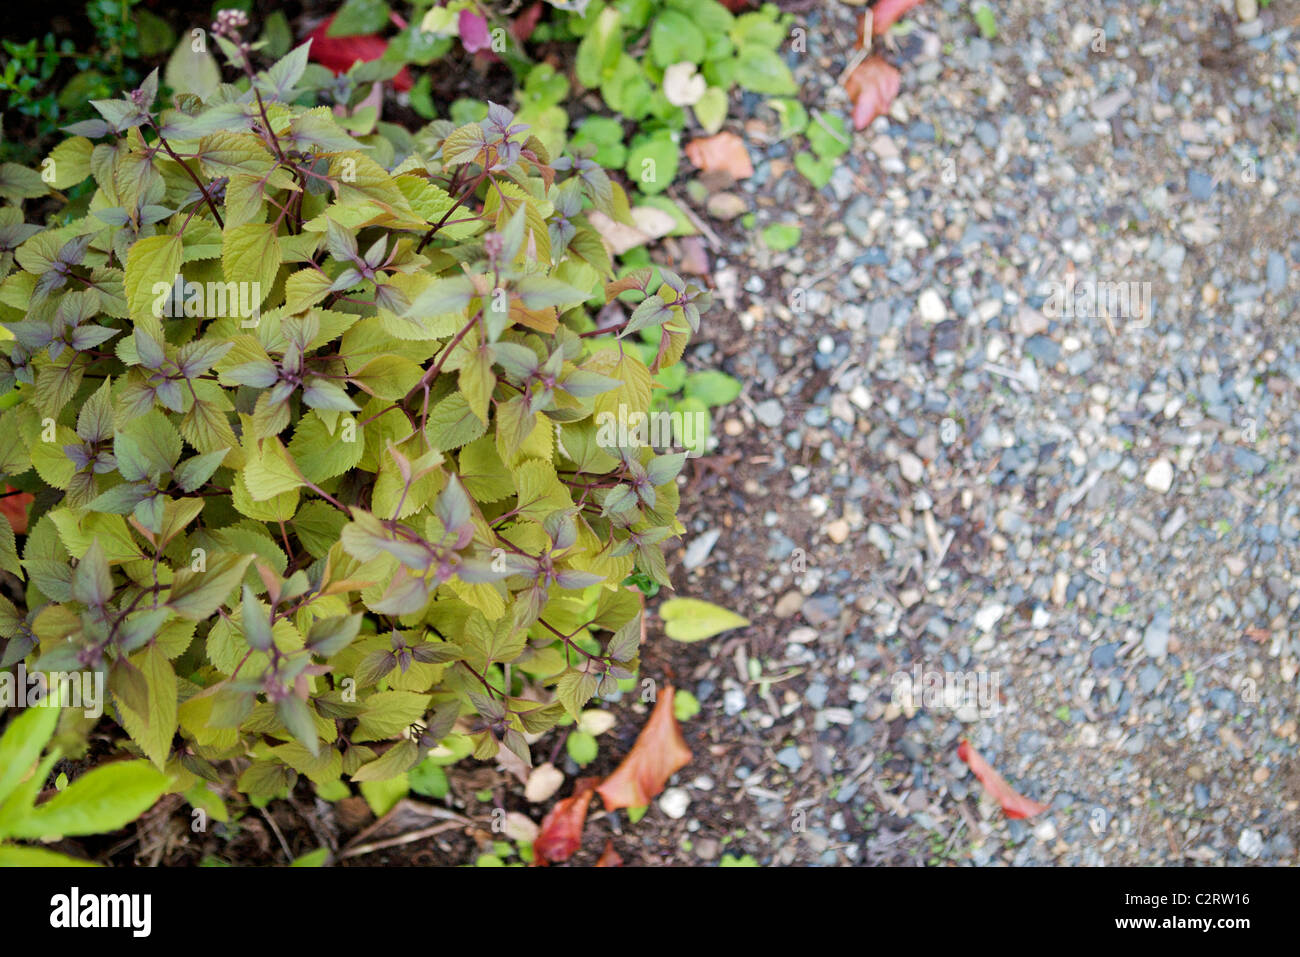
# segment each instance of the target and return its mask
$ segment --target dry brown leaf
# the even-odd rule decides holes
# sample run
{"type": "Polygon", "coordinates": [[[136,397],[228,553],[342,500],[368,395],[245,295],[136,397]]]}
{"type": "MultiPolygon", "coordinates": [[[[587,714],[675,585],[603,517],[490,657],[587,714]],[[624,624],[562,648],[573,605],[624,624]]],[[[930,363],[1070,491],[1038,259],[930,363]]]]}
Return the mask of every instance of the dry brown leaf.
{"type": "Polygon", "coordinates": [[[688,143],[685,148],[686,155],[696,167],[706,172],[717,171],[727,172],[735,181],[753,176],[754,169],[749,155],[742,139],[735,133],[724,131],[709,137],[698,138],[688,143]]]}
{"type": "Polygon", "coordinates": [[[675,689],[668,684],[660,694],[652,713],[631,750],[618,767],[597,789],[605,804],[606,810],[645,806],[665,788],[668,778],[691,760],[692,755],[681,734],[674,712],[675,689]]]}
{"type": "Polygon", "coordinates": [[[900,73],[880,56],[870,56],[858,65],[844,82],[844,87],[854,104],[853,121],[855,130],[863,129],[879,116],[885,114],[899,91],[901,78],[900,73]]]}
{"type": "Polygon", "coordinates": [[[619,867],[623,866],[623,859],[614,848],[612,839],[607,839],[607,843],[596,864],[597,867],[619,867]]]}
{"type": "Polygon", "coordinates": [[[919,4],[922,0],[879,0],[872,9],[874,19],[873,30],[874,35],[882,35],[906,12],[919,4]]]}
{"type": "Polygon", "coordinates": [[[598,778],[586,777],[577,780],[573,795],[557,802],[543,820],[533,847],[539,863],[567,861],[580,846],[589,804],[598,778]]]}
{"type": "Polygon", "coordinates": [[[638,206],[630,210],[635,225],[631,226],[616,221],[597,210],[590,210],[587,214],[588,221],[601,237],[614,255],[619,255],[629,250],[668,235],[676,225],[675,217],[664,211],[653,207],[638,206]]]}

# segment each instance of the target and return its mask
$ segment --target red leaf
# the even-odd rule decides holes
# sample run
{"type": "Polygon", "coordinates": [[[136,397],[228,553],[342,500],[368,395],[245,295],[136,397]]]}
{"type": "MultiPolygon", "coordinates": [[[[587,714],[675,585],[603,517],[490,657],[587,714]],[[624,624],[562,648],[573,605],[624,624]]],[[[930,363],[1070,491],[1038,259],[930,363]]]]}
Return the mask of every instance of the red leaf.
{"type": "Polygon", "coordinates": [[[1049,806],[1023,796],[1013,789],[1001,776],[964,738],[959,744],[958,755],[961,760],[968,764],[987,792],[998,801],[1008,818],[1018,819],[1032,817],[1047,810],[1049,806]]]}
{"type": "Polygon", "coordinates": [[[738,14],[754,5],[753,0],[719,0],[728,10],[734,14],[738,14]]]}
{"type": "MultiPolygon", "coordinates": [[[[26,534],[28,530],[28,505],[34,501],[34,495],[25,493],[10,494],[0,500],[0,511],[9,521],[15,534],[26,534]]],[[[5,485],[5,492],[12,493],[16,491],[12,486],[5,485]]]]}
{"type": "Polygon", "coordinates": [[[466,51],[472,54],[491,47],[491,42],[485,18],[466,9],[462,9],[459,14],[458,21],[459,36],[466,51]]]}
{"type": "Polygon", "coordinates": [[[872,9],[873,15],[873,34],[878,35],[883,34],[906,12],[919,4],[922,0],[879,0],[872,9]]]}
{"type": "Polygon", "coordinates": [[[747,178],[753,175],[754,169],[743,140],[733,132],[721,132],[713,136],[692,140],[685,148],[686,155],[695,166],[705,172],[720,171],[728,173],[736,180],[747,178]]]}
{"type": "Polygon", "coordinates": [[[674,713],[675,689],[669,684],[662,691],[650,717],[631,750],[618,767],[597,789],[604,802],[606,810],[645,806],[664,789],[670,776],[690,761],[692,756],[680,732],[674,713]]]}
{"type": "Polygon", "coordinates": [[[879,56],[871,56],[858,65],[844,82],[844,87],[854,102],[853,122],[856,130],[864,129],[877,117],[886,113],[899,90],[901,77],[898,71],[879,56]]]}
{"type": "Polygon", "coordinates": [[[533,841],[533,848],[539,863],[567,861],[580,846],[589,804],[598,779],[594,777],[585,777],[576,781],[574,793],[569,797],[558,801],[543,819],[537,838],[533,841]]]}
{"type": "Polygon", "coordinates": [[[517,41],[522,44],[530,37],[540,18],[543,8],[543,4],[539,2],[533,4],[510,22],[510,31],[517,41]]]}
{"type": "Polygon", "coordinates": [[[614,848],[612,839],[608,839],[604,850],[597,861],[596,867],[619,867],[623,866],[623,860],[614,848]]]}
{"type": "MultiPolygon", "coordinates": [[[[325,66],[337,75],[344,73],[356,63],[381,59],[387,47],[387,40],[376,34],[344,37],[329,37],[327,32],[334,18],[330,17],[316,28],[308,37],[312,41],[309,56],[311,60],[325,66]]],[[[395,90],[403,91],[411,89],[412,81],[408,70],[404,65],[392,80],[395,90]]]]}

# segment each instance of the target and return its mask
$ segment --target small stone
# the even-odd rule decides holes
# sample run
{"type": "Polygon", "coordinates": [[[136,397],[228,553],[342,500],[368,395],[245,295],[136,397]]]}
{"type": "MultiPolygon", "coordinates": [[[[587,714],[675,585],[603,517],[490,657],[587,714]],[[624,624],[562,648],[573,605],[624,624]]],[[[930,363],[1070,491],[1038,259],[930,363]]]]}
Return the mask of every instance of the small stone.
{"type": "Polygon", "coordinates": [[[1254,21],[1258,15],[1258,0],[1236,0],[1236,9],[1239,19],[1244,23],[1248,23],[1254,21]]]}
{"type": "Polygon", "coordinates": [[[535,841],[540,829],[536,822],[519,812],[508,812],[502,824],[502,833],[512,840],[523,843],[531,843],[535,841]]]}
{"type": "Polygon", "coordinates": [[[770,428],[776,428],[782,424],[785,412],[780,402],[774,399],[769,399],[757,404],[752,411],[761,424],[770,428]]]}
{"type": "Polygon", "coordinates": [[[781,764],[793,772],[799,771],[803,764],[803,760],[794,746],[789,746],[776,753],[776,760],[781,764]]]}
{"type": "Polygon", "coordinates": [[[564,782],[564,773],[548,762],[537,766],[531,772],[525,787],[525,798],[532,803],[542,803],[552,797],[564,782]]]}
{"type": "Polygon", "coordinates": [[[1280,253],[1274,250],[1269,253],[1266,262],[1266,285],[1269,292],[1275,294],[1280,292],[1285,288],[1287,281],[1287,267],[1285,257],[1280,253]]]}
{"type": "Polygon", "coordinates": [[[865,386],[861,385],[857,385],[849,392],[849,401],[863,411],[869,410],[873,402],[872,396],[865,386]]]}
{"type": "Polygon", "coordinates": [[[1180,505],[1164,524],[1161,529],[1160,536],[1162,541],[1168,541],[1184,526],[1187,520],[1188,516],[1186,509],[1180,505]]]}
{"type": "Polygon", "coordinates": [[[999,603],[991,603],[980,608],[974,617],[974,623],[981,631],[987,633],[991,632],[1005,613],[1005,606],[999,603]]]}
{"type": "Polygon", "coordinates": [[[813,626],[825,625],[833,621],[838,617],[840,610],[840,601],[833,595],[828,594],[815,596],[804,603],[802,607],[802,612],[806,620],[813,626]]]}
{"type": "Polygon", "coordinates": [[[1172,486],[1174,476],[1172,464],[1166,459],[1162,457],[1156,460],[1149,468],[1144,478],[1144,485],[1162,494],[1168,493],[1172,486]]]}
{"type": "Polygon", "coordinates": [[[807,644],[816,641],[820,637],[820,633],[814,628],[806,626],[801,626],[790,631],[786,639],[788,643],[799,644],[807,644]]]}
{"type": "Polygon", "coordinates": [[[1048,321],[1041,311],[1033,309],[1027,306],[1022,306],[1017,315],[1015,321],[1016,331],[1027,337],[1033,336],[1045,332],[1048,328],[1048,321]]]}
{"type": "Polygon", "coordinates": [[[924,465],[920,458],[909,452],[903,452],[899,454],[898,463],[902,477],[912,484],[919,484],[924,478],[924,465]]]}
{"type": "Polygon", "coordinates": [[[1063,571],[1058,571],[1054,575],[1050,593],[1050,597],[1053,604],[1059,607],[1064,606],[1067,596],[1067,591],[1069,583],[1069,577],[1067,573],[1063,571]]]}
{"type": "Polygon", "coordinates": [[[1161,659],[1168,653],[1170,638],[1170,615],[1166,610],[1158,611],[1145,630],[1143,636],[1143,645],[1148,655],[1154,658],[1161,659]]]}
{"type": "Polygon", "coordinates": [[[746,705],[746,699],[743,690],[736,688],[730,688],[724,694],[724,712],[729,716],[735,716],[744,710],[746,705]]]}
{"type": "Polygon", "coordinates": [[[779,599],[774,608],[773,613],[777,618],[782,619],[790,618],[798,612],[804,603],[804,595],[796,589],[788,592],[779,599]]]}
{"type": "Polygon", "coordinates": [[[1242,832],[1238,844],[1238,850],[1247,858],[1253,860],[1258,858],[1263,850],[1264,842],[1260,832],[1246,827],[1242,832]]]}
{"type": "Polygon", "coordinates": [[[666,790],[658,801],[660,808],[668,817],[675,820],[684,817],[691,802],[690,794],[683,788],[673,787],[666,790]]]}
{"type": "Polygon", "coordinates": [[[710,554],[720,535],[720,529],[710,529],[693,539],[687,548],[682,562],[688,570],[697,568],[704,564],[710,554]]]}
{"type": "Polygon", "coordinates": [[[929,323],[937,323],[947,318],[948,311],[937,291],[933,289],[927,289],[920,295],[917,305],[922,319],[929,323]]]}
{"type": "Polygon", "coordinates": [[[709,215],[717,219],[728,221],[744,213],[747,209],[747,202],[741,197],[733,193],[725,192],[720,192],[709,197],[706,206],[709,215]]]}
{"type": "Polygon", "coordinates": [[[836,544],[841,544],[848,539],[850,531],[850,527],[848,522],[842,519],[839,519],[830,523],[827,527],[826,532],[831,541],[836,544]]]}

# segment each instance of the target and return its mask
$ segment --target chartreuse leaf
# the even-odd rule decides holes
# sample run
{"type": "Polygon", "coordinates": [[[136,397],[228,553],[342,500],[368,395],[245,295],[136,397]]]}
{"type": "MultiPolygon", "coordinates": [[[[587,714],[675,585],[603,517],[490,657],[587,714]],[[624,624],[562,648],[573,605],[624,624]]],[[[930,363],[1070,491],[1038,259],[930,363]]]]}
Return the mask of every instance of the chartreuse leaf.
{"type": "Polygon", "coordinates": [[[0,844],[0,867],[98,867],[96,863],[71,857],[45,848],[7,844],[0,844]]]}
{"type": "Polygon", "coordinates": [[[144,760],[115,762],[90,770],[47,801],[38,805],[13,827],[11,836],[28,839],[44,839],[110,832],[125,826],[153,805],[167,789],[170,778],[144,760]]]}
{"type": "Polygon", "coordinates": [[[45,745],[53,734],[60,710],[54,706],[21,710],[11,721],[0,740],[0,804],[4,803],[15,787],[35,766],[45,745]]]}
{"type": "Polygon", "coordinates": [[[699,599],[683,598],[671,598],[662,603],[659,608],[659,614],[665,623],[665,633],[672,639],[687,642],[699,641],[732,629],[748,625],[750,620],[719,606],[699,599]]]}
{"type": "Polygon", "coordinates": [[[120,697],[117,702],[125,727],[148,758],[160,769],[165,765],[178,723],[178,685],[174,670],[163,649],[155,642],[131,658],[131,665],[140,673],[145,685],[145,708],[139,712],[120,697]]]}

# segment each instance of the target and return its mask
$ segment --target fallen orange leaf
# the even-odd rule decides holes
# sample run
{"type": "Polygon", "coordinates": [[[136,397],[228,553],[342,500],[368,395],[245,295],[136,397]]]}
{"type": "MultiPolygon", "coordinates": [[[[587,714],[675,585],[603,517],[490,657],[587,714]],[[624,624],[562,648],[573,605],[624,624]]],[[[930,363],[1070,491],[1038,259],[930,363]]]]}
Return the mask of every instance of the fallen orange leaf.
{"type": "Polygon", "coordinates": [[[34,496],[29,493],[19,492],[6,484],[5,493],[11,493],[0,499],[0,511],[9,521],[15,534],[26,534],[28,530],[28,505],[34,501],[34,496]]]}
{"type": "Polygon", "coordinates": [[[691,760],[692,755],[682,736],[674,714],[675,689],[668,684],[660,695],[650,717],[631,750],[614,772],[596,789],[604,801],[606,810],[645,806],[664,789],[669,777],[691,760]]]}
{"type": "Polygon", "coordinates": [[[685,154],[695,166],[705,172],[719,171],[728,173],[736,180],[748,178],[754,174],[754,169],[749,155],[742,139],[734,133],[725,131],[708,137],[694,139],[685,146],[685,154]]]}
{"type": "Polygon", "coordinates": [[[989,795],[999,802],[1007,817],[1015,819],[1029,818],[1048,810],[1048,805],[1027,798],[1017,792],[1001,776],[964,738],[959,744],[958,755],[961,760],[968,764],[989,795]]]}
{"type": "Polygon", "coordinates": [[[608,839],[605,848],[597,861],[596,867],[619,867],[623,865],[623,860],[614,848],[612,839],[608,839]]]}
{"type": "Polygon", "coordinates": [[[922,0],[880,0],[873,8],[873,33],[878,36],[884,33],[906,12],[919,4],[922,0]]]}
{"type": "Polygon", "coordinates": [[[533,849],[539,863],[567,861],[580,846],[589,804],[598,779],[594,777],[587,777],[576,780],[574,792],[570,797],[558,801],[543,819],[537,838],[533,841],[533,849]]]}
{"type": "Polygon", "coordinates": [[[879,56],[870,56],[857,66],[844,82],[844,87],[854,104],[853,121],[855,130],[863,129],[879,116],[887,112],[900,87],[901,76],[895,68],[879,56]]]}

